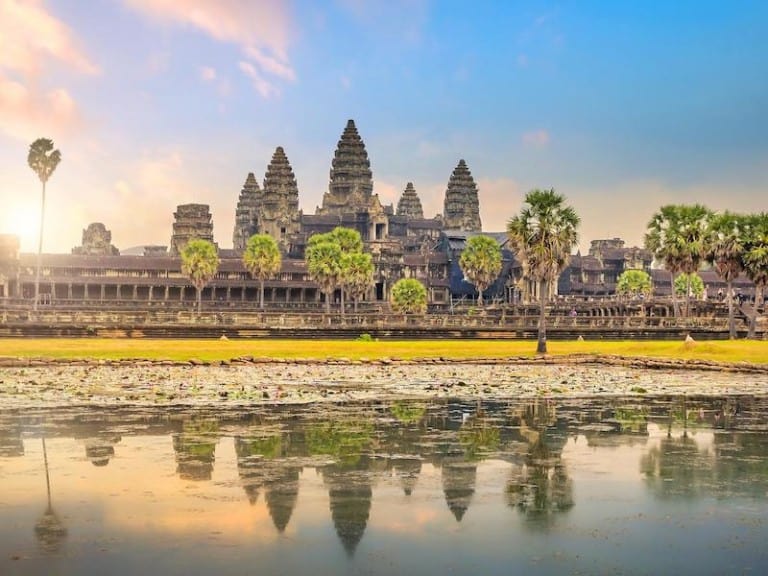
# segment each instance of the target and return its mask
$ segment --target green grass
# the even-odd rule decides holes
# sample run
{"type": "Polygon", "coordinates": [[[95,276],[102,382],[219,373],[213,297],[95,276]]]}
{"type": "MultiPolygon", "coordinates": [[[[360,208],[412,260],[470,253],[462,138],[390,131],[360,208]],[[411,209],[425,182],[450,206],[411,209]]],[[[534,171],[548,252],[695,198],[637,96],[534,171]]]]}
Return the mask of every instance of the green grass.
{"type": "MultiPolygon", "coordinates": [[[[535,356],[535,341],[479,340],[432,341],[428,340],[407,341],[301,340],[164,340],[138,339],[0,339],[0,356],[21,357],[44,357],[78,359],[159,359],[182,360],[194,358],[205,360],[223,360],[243,356],[266,357],[280,359],[331,359],[335,358],[364,359],[398,358],[403,359],[444,357],[454,359],[507,357],[512,356],[535,356]]],[[[748,362],[768,364],[768,342],[739,340],[735,341],[703,341],[688,345],[678,341],[548,341],[548,350],[551,355],[591,354],[621,356],[711,360],[725,362],[748,362]]]]}

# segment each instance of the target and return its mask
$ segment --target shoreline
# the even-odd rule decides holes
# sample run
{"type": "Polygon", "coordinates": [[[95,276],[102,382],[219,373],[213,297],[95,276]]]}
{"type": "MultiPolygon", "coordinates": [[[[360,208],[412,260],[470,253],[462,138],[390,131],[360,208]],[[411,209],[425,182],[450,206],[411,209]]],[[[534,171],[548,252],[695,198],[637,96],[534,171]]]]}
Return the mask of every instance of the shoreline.
{"type": "Polygon", "coordinates": [[[674,395],[703,396],[738,395],[768,396],[768,369],[752,370],[756,366],[699,364],[700,361],[654,362],[651,369],[644,360],[622,365],[604,358],[602,363],[590,358],[568,359],[547,357],[540,360],[530,358],[469,361],[432,360],[428,362],[403,361],[384,359],[367,362],[355,361],[234,360],[227,364],[161,361],[35,361],[41,363],[0,367],[0,405],[6,410],[81,407],[166,407],[233,408],[263,405],[447,399],[470,400],[500,400],[517,398],[646,397],[674,395]]]}

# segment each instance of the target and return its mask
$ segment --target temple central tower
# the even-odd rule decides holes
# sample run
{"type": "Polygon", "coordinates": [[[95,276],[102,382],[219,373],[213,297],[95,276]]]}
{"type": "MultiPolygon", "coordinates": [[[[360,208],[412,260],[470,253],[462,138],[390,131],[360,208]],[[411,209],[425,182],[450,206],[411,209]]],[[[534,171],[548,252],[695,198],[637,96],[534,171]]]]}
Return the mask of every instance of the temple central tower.
{"type": "Polygon", "coordinates": [[[338,143],[330,173],[329,191],[323,195],[322,207],[318,212],[322,214],[340,214],[367,210],[370,205],[373,188],[372,172],[367,152],[353,120],[350,119],[338,143]]]}

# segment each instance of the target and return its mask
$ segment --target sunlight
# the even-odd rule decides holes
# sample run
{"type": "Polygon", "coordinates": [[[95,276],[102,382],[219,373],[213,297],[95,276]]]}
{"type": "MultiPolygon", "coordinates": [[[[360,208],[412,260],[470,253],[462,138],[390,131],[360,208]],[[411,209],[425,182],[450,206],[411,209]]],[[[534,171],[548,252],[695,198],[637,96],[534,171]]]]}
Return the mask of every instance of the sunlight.
{"type": "Polygon", "coordinates": [[[0,217],[0,233],[5,233],[17,235],[20,241],[20,250],[23,252],[36,252],[38,239],[39,227],[39,213],[40,207],[36,200],[28,200],[12,202],[0,217]]]}

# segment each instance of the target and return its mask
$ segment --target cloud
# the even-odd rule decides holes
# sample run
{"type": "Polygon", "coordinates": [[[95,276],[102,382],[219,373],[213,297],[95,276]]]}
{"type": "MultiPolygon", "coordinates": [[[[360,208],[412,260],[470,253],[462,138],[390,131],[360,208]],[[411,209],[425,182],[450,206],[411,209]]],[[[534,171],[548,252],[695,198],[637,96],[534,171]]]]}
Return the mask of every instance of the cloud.
{"type": "Polygon", "coordinates": [[[522,136],[522,142],[527,147],[540,149],[546,147],[550,141],[550,134],[545,130],[539,129],[524,133],[522,136]]]}
{"type": "Polygon", "coordinates": [[[123,0],[128,6],[157,21],[175,23],[196,28],[218,41],[233,44],[240,47],[247,62],[245,68],[240,61],[240,68],[252,81],[255,89],[265,98],[278,93],[272,84],[263,78],[265,74],[292,82],[296,80],[296,75],[288,60],[287,49],[290,39],[290,20],[286,5],[282,0],[263,0],[259,2],[248,0],[218,0],[214,2],[207,0],[123,0]]]}
{"type": "Polygon", "coordinates": [[[212,82],[216,79],[217,75],[216,70],[213,68],[208,66],[204,66],[200,68],[199,73],[200,79],[205,82],[212,82]]]}
{"type": "Polygon", "coordinates": [[[73,99],[67,91],[60,88],[45,92],[33,91],[21,83],[0,75],[0,131],[12,137],[25,141],[30,141],[43,135],[55,138],[69,133],[80,124],[80,115],[73,99]]]}
{"type": "Polygon", "coordinates": [[[78,41],[67,26],[47,12],[40,0],[0,0],[0,68],[28,75],[36,75],[41,72],[47,59],[55,60],[68,66],[78,72],[86,74],[97,74],[99,69],[78,46],[78,41]]]}
{"type": "Polygon", "coordinates": [[[251,63],[246,61],[240,61],[238,64],[239,69],[250,79],[255,90],[264,98],[268,98],[279,94],[278,90],[274,85],[267,81],[251,63]]]}

